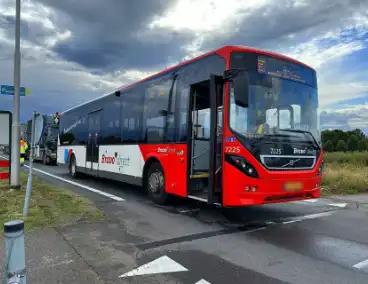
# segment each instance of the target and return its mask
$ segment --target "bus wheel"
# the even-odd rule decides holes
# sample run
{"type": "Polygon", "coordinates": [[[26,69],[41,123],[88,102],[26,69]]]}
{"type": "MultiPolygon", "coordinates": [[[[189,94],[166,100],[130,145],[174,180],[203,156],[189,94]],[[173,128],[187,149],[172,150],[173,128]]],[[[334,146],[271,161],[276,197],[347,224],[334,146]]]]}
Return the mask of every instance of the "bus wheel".
{"type": "Polygon", "coordinates": [[[69,166],[69,173],[73,178],[77,178],[78,174],[77,176],[76,163],[76,159],[74,155],[73,156],[72,154],[71,159],[69,166]]]}
{"type": "Polygon", "coordinates": [[[154,163],[150,165],[146,175],[145,176],[145,187],[147,191],[149,196],[153,202],[160,205],[164,205],[167,201],[168,199],[168,195],[165,191],[165,179],[162,167],[161,166],[158,162],[154,162],[154,163]]]}

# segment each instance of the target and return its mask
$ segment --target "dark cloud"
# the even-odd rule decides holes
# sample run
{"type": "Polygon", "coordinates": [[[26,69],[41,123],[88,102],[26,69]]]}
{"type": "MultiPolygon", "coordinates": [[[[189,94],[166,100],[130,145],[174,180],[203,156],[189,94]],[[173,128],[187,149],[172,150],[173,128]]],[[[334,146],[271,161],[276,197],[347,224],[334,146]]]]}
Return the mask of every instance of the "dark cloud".
{"type": "Polygon", "coordinates": [[[59,13],[55,18],[58,27],[72,32],[72,38],[55,46],[53,50],[64,60],[73,61],[87,68],[100,69],[111,71],[118,69],[145,68],[167,63],[168,58],[182,58],[185,53],[181,46],[193,39],[193,35],[186,33],[175,34],[167,30],[162,30],[158,33],[148,32],[146,27],[157,15],[162,14],[177,1],[147,0],[120,0],[102,1],[98,0],[78,1],[65,0],[61,1],[56,1],[38,0],[56,9],[59,13]]]}
{"type": "Polygon", "coordinates": [[[364,0],[335,0],[331,1],[319,0],[311,0],[304,6],[296,6],[290,5],[285,1],[275,1],[265,6],[260,7],[247,16],[234,28],[234,32],[229,32],[227,36],[217,37],[210,37],[205,40],[203,44],[203,49],[207,50],[217,46],[238,44],[270,49],[273,50],[286,47],[298,43],[305,41],[309,41],[314,38],[321,35],[321,31],[341,27],[341,20],[353,15],[353,13],[364,11],[368,9],[368,1],[364,0]],[[293,35],[293,37],[288,36],[293,35]]]}
{"type": "MultiPolygon", "coordinates": [[[[179,60],[185,56],[186,52],[182,47],[195,40],[195,34],[188,31],[173,32],[163,29],[148,30],[147,26],[157,15],[162,15],[176,4],[177,0],[115,0],[103,1],[97,0],[79,1],[65,0],[61,1],[47,0],[37,0],[40,2],[54,8],[57,12],[52,19],[61,31],[70,30],[73,37],[57,44],[53,49],[62,59],[75,62],[87,68],[98,70],[111,71],[122,69],[147,69],[155,66],[160,67],[170,62],[179,60]]],[[[239,44],[275,50],[303,41],[307,41],[319,35],[320,31],[338,27],[338,23],[354,12],[368,10],[368,1],[364,0],[314,0],[308,2],[307,6],[295,6],[289,1],[276,1],[252,11],[237,11],[246,14],[241,21],[241,16],[237,16],[241,22],[231,32],[207,35],[200,49],[206,51],[225,45],[239,44]],[[287,37],[292,34],[293,38],[287,37]]],[[[42,36],[42,32],[34,32],[33,39],[42,36]]]]}
{"type": "MultiPolygon", "coordinates": [[[[32,22],[24,20],[26,19],[21,19],[21,25],[20,29],[21,33],[21,39],[29,41],[38,45],[42,45],[47,38],[54,36],[55,31],[51,29],[47,29],[39,22],[34,21],[32,22]]],[[[15,35],[15,15],[0,15],[0,26],[6,33],[7,38],[13,40],[15,35]]]]}
{"type": "MultiPolygon", "coordinates": [[[[72,44],[68,42],[61,43],[54,48],[54,51],[58,53],[63,59],[76,62],[87,68],[98,69],[102,69],[105,71],[112,71],[120,69],[146,69],[153,66],[159,66],[168,62],[170,57],[177,59],[186,56],[185,51],[179,47],[188,42],[188,36],[184,35],[179,37],[172,36],[171,38],[162,39],[162,41],[152,41],[148,43],[130,36],[124,38],[111,40],[107,38],[96,41],[89,40],[86,44],[72,44]]],[[[167,35],[169,31],[165,31],[167,35]]]]}

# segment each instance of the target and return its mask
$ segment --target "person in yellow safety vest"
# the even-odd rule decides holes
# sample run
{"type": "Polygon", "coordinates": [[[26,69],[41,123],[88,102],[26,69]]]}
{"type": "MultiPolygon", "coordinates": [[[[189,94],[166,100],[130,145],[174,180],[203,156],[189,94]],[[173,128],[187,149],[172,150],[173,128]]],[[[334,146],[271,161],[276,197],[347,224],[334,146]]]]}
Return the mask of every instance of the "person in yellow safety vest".
{"type": "Polygon", "coordinates": [[[257,128],[256,134],[268,134],[270,129],[269,125],[266,123],[262,124],[260,124],[257,128]]]}
{"type": "Polygon", "coordinates": [[[263,130],[264,124],[260,124],[257,128],[256,134],[262,134],[263,132],[263,130]]]}
{"type": "Polygon", "coordinates": [[[20,141],[20,164],[23,165],[25,160],[25,152],[28,148],[28,146],[26,142],[22,139],[20,141]]]}

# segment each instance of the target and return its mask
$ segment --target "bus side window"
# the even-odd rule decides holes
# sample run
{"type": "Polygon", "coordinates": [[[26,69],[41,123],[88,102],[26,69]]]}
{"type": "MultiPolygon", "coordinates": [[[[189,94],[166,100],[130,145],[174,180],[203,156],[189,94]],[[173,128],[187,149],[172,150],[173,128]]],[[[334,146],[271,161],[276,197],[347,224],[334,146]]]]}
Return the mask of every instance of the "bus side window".
{"type": "Polygon", "coordinates": [[[144,141],[143,126],[141,122],[141,118],[143,110],[144,89],[141,87],[134,87],[127,92],[121,95],[121,115],[120,126],[122,139],[124,143],[140,142],[144,141]]]}
{"type": "Polygon", "coordinates": [[[145,122],[146,126],[145,132],[147,142],[153,142],[157,143],[164,142],[164,136],[166,117],[170,113],[168,110],[169,94],[172,82],[171,78],[163,78],[165,79],[160,79],[150,84],[147,88],[145,94],[145,98],[144,105],[145,105],[143,118],[145,122]]]}

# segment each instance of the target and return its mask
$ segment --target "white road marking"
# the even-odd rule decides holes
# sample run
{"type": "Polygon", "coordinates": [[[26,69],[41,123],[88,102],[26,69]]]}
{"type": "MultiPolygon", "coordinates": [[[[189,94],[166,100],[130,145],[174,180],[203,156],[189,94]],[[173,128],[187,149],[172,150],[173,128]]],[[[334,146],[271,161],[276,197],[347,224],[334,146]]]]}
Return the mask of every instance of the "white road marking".
{"type": "Polygon", "coordinates": [[[295,204],[299,204],[308,205],[306,204],[311,203],[320,202],[320,205],[331,206],[342,208],[348,207],[346,206],[349,204],[345,203],[328,203],[328,198],[327,200],[323,199],[306,199],[308,200],[303,200],[292,202],[291,203],[295,204]]]}
{"type": "Polygon", "coordinates": [[[297,219],[305,220],[310,219],[314,219],[318,218],[332,215],[333,212],[320,212],[322,213],[317,213],[313,214],[305,215],[297,219]]]}
{"type": "Polygon", "coordinates": [[[294,223],[302,221],[303,220],[293,220],[289,221],[285,221],[281,223],[283,224],[287,224],[294,223]]]}
{"type": "MultiPolygon", "coordinates": [[[[122,198],[117,196],[88,186],[69,180],[63,178],[52,174],[42,170],[35,168],[33,168],[33,170],[49,176],[51,177],[62,181],[76,186],[98,194],[103,196],[107,197],[116,201],[124,201],[126,200],[122,198]]],[[[26,165],[24,166],[28,168],[28,166],[26,165]]]]}
{"type": "Polygon", "coordinates": [[[197,212],[201,211],[198,209],[189,209],[185,210],[180,210],[179,213],[183,214],[188,213],[197,212]]]}
{"type": "Polygon", "coordinates": [[[307,200],[291,201],[290,203],[294,204],[298,204],[307,205],[309,203],[314,203],[320,201],[317,199],[307,199],[307,200]]]}
{"type": "Polygon", "coordinates": [[[320,199],[306,199],[308,200],[303,200],[304,202],[308,202],[313,203],[318,201],[320,199]]]}
{"type": "Polygon", "coordinates": [[[322,217],[330,216],[335,212],[320,212],[322,213],[318,213],[306,215],[298,217],[292,218],[290,219],[292,220],[282,222],[282,224],[288,224],[298,222],[305,220],[321,218],[322,217]]]}
{"type": "MultiPolygon", "coordinates": [[[[116,201],[124,201],[126,200],[122,198],[94,188],[75,182],[58,176],[52,174],[42,170],[35,168],[32,169],[43,174],[62,181],[76,186],[87,190],[98,194],[103,196],[107,197],[116,201]]],[[[0,157],[8,160],[9,159],[3,156],[0,156],[0,157]]],[[[30,167],[26,165],[25,165],[24,166],[28,168],[30,167]]]]}
{"type": "Polygon", "coordinates": [[[188,271],[188,269],[184,267],[167,256],[166,255],[160,257],[153,261],[143,265],[126,273],[119,276],[119,278],[124,277],[128,277],[141,275],[154,274],[168,273],[179,272],[188,271]]]}
{"type": "Polygon", "coordinates": [[[354,268],[361,269],[368,268],[368,259],[366,260],[365,260],[354,265],[353,266],[354,268]]]}
{"type": "Polygon", "coordinates": [[[347,205],[347,203],[332,203],[327,205],[332,206],[333,206],[341,208],[345,208],[347,205]]]}
{"type": "Polygon", "coordinates": [[[204,279],[202,279],[197,282],[194,284],[212,284],[204,279]]]}

